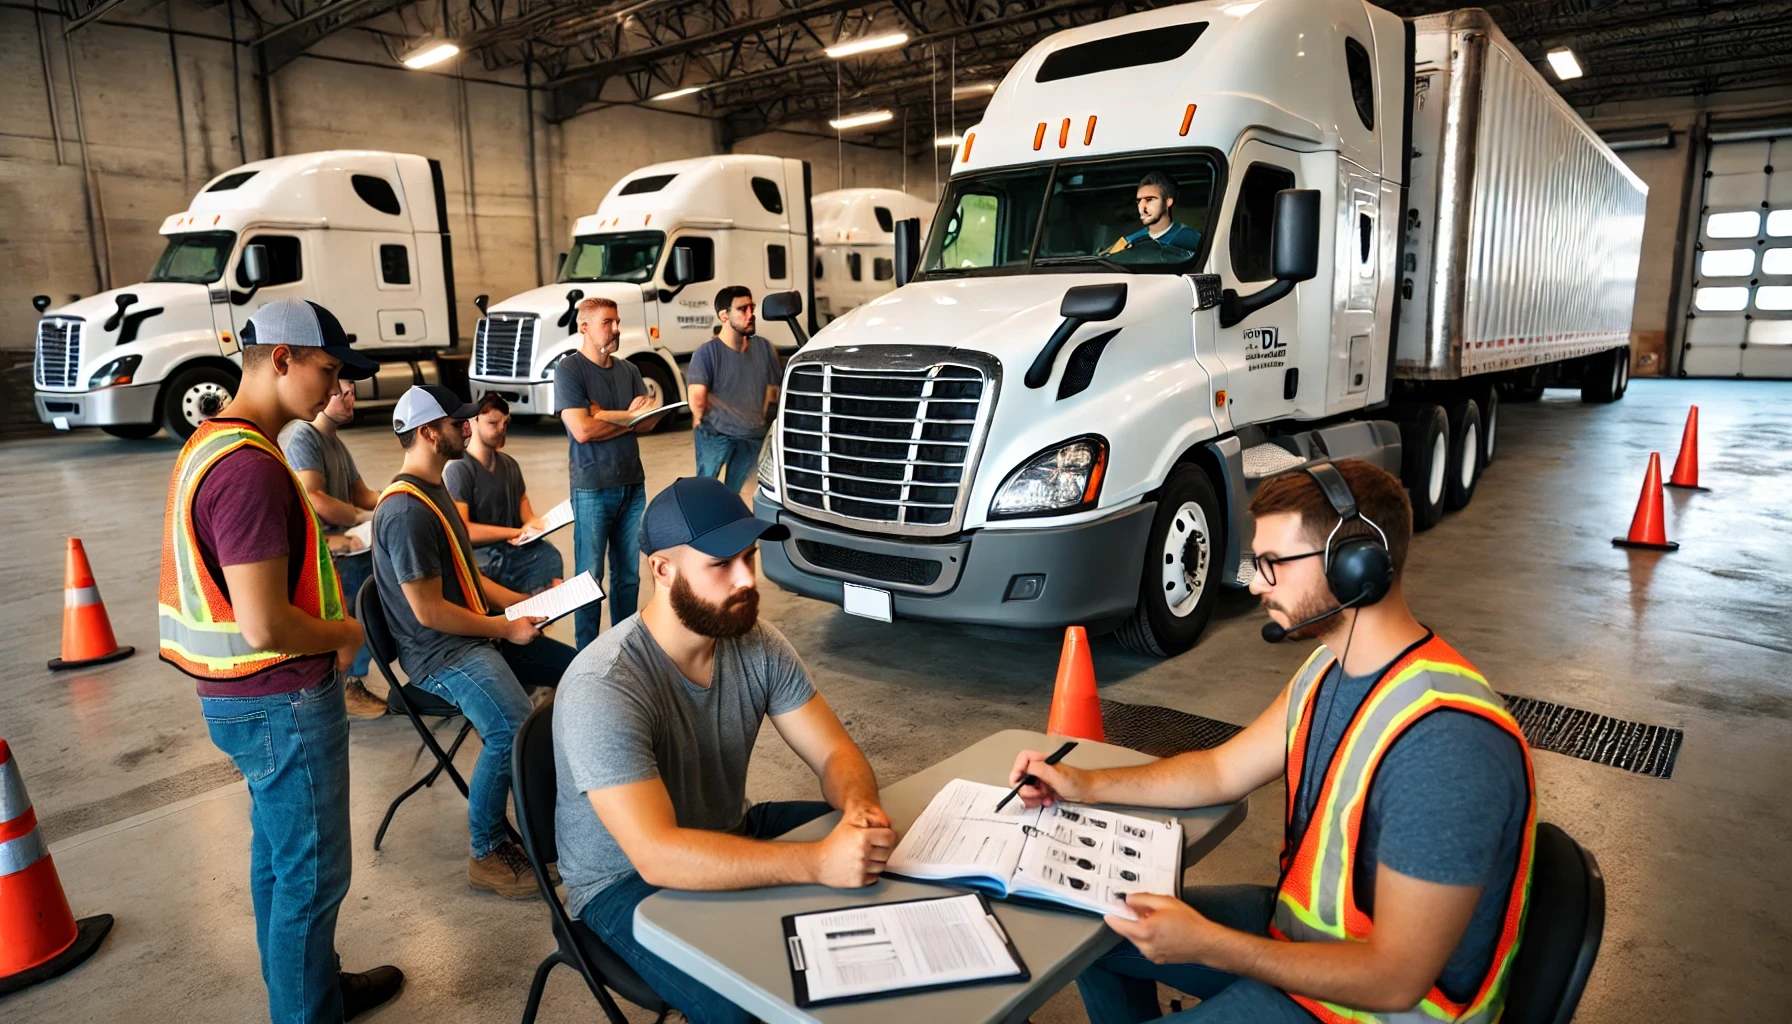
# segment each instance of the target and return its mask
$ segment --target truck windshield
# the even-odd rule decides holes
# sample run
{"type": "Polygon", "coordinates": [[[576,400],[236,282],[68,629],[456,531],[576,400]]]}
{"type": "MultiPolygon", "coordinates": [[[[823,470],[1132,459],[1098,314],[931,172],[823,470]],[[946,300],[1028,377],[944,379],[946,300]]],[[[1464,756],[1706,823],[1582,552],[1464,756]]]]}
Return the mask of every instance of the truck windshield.
{"type": "Polygon", "coordinates": [[[166,247],[146,279],[150,282],[168,282],[210,284],[220,279],[235,244],[236,234],[229,231],[206,231],[170,235],[166,247]]]}
{"type": "Polygon", "coordinates": [[[995,171],[956,180],[937,214],[922,267],[926,277],[1096,268],[1134,272],[1184,272],[1203,250],[1217,177],[1215,161],[1203,154],[1168,154],[1156,156],[1069,162],[995,171]]]}
{"type": "Polygon", "coordinates": [[[623,233],[577,236],[562,269],[560,282],[595,282],[604,281],[645,282],[652,278],[666,237],[662,232],[630,232],[623,233]]]}

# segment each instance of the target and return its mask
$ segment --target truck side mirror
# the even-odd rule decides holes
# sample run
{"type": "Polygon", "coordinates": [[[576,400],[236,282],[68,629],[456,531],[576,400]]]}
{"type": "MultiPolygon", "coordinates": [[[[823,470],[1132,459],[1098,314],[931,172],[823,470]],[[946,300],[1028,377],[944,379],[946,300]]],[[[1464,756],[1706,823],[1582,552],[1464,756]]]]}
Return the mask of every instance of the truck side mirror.
{"type": "Polygon", "coordinates": [[[51,297],[43,294],[34,295],[31,301],[34,308],[41,315],[51,304],[51,297]]]}
{"type": "Polygon", "coordinates": [[[265,246],[260,244],[252,244],[245,247],[243,254],[244,277],[253,288],[259,288],[267,278],[267,254],[265,246]]]}
{"type": "Polygon", "coordinates": [[[1247,296],[1242,296],[1228,288],[1221,295],[1219,324],[1223,328],[1233,326],[1292,292],[1296,283],[1314,278],[1317,273],[1320,227],[1320,194],[1318,190],[1283,190],[1277,193],[1275,214],[1271,232],[1272,240],[1271,263],[1275,282],[1247,296]]]}
{"type": "Polygon", "coordinates": [[[672,249],[664,274],[666,283],[674,289],[681,288],[695,277],[692,252],[688,247],[675,245],[672,249]]]}
{"type": "Polygon", "coordinates": [[[784,322],[791,328],[799,346],[805,345],[809,337],[800,322],[803,305],[801,294],[796,291],[784,291],[765,294],[760,301],[760,314],[767,320],[784,322]]]}
{"type": "Polygon", "coordinates": [[[1055,358],[1077,329],[1086,323],[1112,320],[1122,313],[1126,305],[1128,285],[1124,282],[1110,284],[1077,286],[1068,290],[1061,301],[1059,313],[1064,319],[1035,358],[1023,379],[1030,390],[1042,387],[1050,378],[1055,358]]]}
{"type": "Polygon", "coordinates": [[[906,285],[913,277],[919,262],[920,222],[919,218],[909,218],[896,223],[894,233],[895,279],[898,287],[906,285]]]}
{"type": "Polygon", "coordinates": [[[489,294],[479,294],[472,301],[482,316],[486,315],[489,303],[489,294]]]}

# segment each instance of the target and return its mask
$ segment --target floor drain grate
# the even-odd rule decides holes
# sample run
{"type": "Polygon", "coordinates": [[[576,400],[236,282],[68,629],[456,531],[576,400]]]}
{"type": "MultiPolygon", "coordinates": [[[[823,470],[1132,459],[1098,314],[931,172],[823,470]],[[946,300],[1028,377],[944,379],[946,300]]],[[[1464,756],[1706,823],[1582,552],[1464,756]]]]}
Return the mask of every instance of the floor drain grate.
{"type": "MultiPolygon", "coordinates": [[[[1671,779],[1683,737],[1681,729],[1632,722],[1531,698],[1501,695],[1532,747],[1656,778],[1671,779]]],[[[1220,746],[1243,729],[1239,726],[1163,707],[1102,700],[1101,705],[1107,742],[1161,757],[1220,746]]]]}

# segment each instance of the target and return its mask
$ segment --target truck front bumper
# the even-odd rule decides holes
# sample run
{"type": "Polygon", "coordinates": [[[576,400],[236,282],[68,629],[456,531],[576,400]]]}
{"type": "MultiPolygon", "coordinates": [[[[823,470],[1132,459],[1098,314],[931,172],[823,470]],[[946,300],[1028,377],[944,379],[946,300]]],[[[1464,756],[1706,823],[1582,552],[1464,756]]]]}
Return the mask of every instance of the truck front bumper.
{"type": "Polygon", "coordinates": [[[818,524],[788,512],[758,491],[754,501],[756,517],[788,527],[792,537],[781,543],[761,543],[760,558],[766,576],[789,591],[841,605],[845,582],[890,591],[894,616],[975,626],[1028,630],[1053,629],[1080,623],[1100,632],[1117,625],[1132,613],[1139,598],[1140,574],[1156,503],[1146,501],[1097,520],[1067,526],[1005,530],[971,530],[940,542],[869,536],[818,524]]]}
{"type": "Polygon", "coordinates": [[[158,382],[153,384],[118,386],[83,392],[34,392],[34,404],[40,421],[60,429],[151,423],[157,422],[157,402],[160,386],[158,382]]]}
{"type": "Polygon", "coordinates": [[[522,414],[548,416],[554,415],[554,381],[520,381],[469,377],[472,399],[475,404],[487,393],[497,393],[506,399],[513,415],[522,414]]]}

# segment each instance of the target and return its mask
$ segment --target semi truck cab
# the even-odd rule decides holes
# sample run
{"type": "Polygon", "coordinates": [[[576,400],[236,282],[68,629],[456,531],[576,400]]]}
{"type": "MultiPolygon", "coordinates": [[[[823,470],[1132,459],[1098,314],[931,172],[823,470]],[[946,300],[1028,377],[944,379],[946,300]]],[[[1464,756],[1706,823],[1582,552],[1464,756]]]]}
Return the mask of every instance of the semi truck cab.
{"type": "Polygon", "coordinates": [[[895,225],[911,219],[930,220],[935,205],[892,188],[850,188],[818,194],[812,203],[816,243],[813,265],[815,320],[822,325],[895,287],[895,225]]]}

